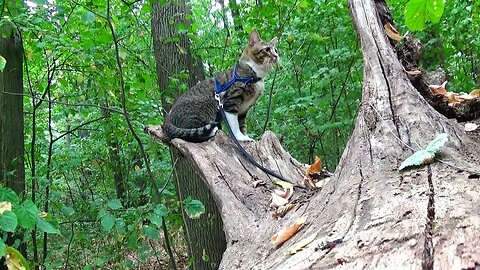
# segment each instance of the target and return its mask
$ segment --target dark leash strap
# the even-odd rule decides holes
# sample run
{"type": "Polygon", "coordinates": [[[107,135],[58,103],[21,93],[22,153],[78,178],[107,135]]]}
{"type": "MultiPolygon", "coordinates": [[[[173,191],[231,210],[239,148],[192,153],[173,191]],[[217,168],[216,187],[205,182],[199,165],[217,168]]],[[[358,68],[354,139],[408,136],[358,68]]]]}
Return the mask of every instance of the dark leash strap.
{"type": "Polygon", "coordinates": [[[243,154],[247,160],[253,164],[253,165],[261,170],[267,174],[286,182],[293,183],[291,184],[295,184],[288,180],[271,170],[262,166],[247,152],[239,142],[234,135],[228,122],[225,115],[225,110],[224,112],[223,106],[219,106],[219,111],[223,119],[228,130],[230,136],[232,140],[241,154],[243,154]]]}
{"type": "Polygon", "coordinates": [[[222,85],[214,78],[215,86],[215,101],[217,99],[220,116],[224,121],[227,128],[230,136],[240,153],[244,155],[247,160],[255,166],[267,174],[279,179],[293,184],[292,182],[287,180],[283,177],[269,169],[262,166],[244,149],[235,136],[226,118],[225,111],[221,100],[220,93],[225,91],[234,83],[238,81],[242,82],[246,85],[248,84],[255,83],[260,80],[259,78],[247,77],[243,78],[239,78],[236,73],[236,65],[233,70],[233,74],[232,79],[223,85],[222,85]]]}

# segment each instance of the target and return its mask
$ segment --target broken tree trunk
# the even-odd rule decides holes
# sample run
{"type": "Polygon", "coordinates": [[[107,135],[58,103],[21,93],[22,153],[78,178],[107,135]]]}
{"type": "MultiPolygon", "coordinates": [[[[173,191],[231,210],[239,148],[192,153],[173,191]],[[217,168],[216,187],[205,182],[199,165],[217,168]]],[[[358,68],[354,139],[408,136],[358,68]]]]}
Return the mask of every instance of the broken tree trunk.
{"type": "MultiPolygon", "coordinates": [[[[226,242],[217,244],[227,246],[220,263],[219,269],[376,269],[452,269],[471,268],[480,265],[480,185],[480,143],[469,138],[456,122],[447,119],[432,108],[411,84],[385,33],[376,8],[385,6],[384,1],[364,0],[349,0],[349,7],[362,47],[364,66],[363,96],[353,133],[333,176],[321,191],[312,194],[296,189],[297,207],[280,220],[272,219],[269,207],[270,190],[272,186],[265,175],[259,172],[237,154],[229,140],[221,133],[212,140],[201,144],[194,144],[174,139],[172,144],[209,190],[220,215],[226,242]],[[424,147],[440,133],[448,133],[449,140],[436,156],[441,160],[429,165],[404,172],[397,171],[401,162],[416,151],[424,147]],[[297,234],[280,246],[271,245],[270,237],[301,216],[307,216],[307,222],[297,234]],[[306,248],[290,257],[284,253],[289,247],[315,233],[317,237],[306,248]],[[267,185],[255,188],[252,183],[258,179],[267,181],[267,185]],[[337,246],[324,244],[332,241],[338,242],[337,246]]],[[[272,134],[268,132],[259,143],[245,145],[264,164],[296,182],[303,177],[305,166],[297,162],[285,152],[272,134]]],[[[219,238],[210,236],[204,232],[204,242],[219,238]]]]}

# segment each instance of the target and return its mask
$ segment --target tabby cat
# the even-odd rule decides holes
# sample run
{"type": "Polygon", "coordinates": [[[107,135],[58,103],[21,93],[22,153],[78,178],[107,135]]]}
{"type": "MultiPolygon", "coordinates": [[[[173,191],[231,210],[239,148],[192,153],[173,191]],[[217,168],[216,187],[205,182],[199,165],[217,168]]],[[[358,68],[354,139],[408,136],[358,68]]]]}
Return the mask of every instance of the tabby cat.
{"type": "MultiPolygon", "coordinates": [[[[268,74],[274,64],[280,59],[276,47],[277,41],[276,37],[270,41],[262,41],[257,31],[253,30],[250,34],[249,42],[236,65],[236,74],[238,78],[252,78],[252,83],[246,83],[238,81],[234,83],[225,91],[219,94],[225,111],[225,117],[235,136],[238,141],[254,141],[246,134],[246,115],[251,106],[255,104],[264,88],[263,78],[268,74]]],[[[226,71],[216,74],[214,78],[203,80],[177,99],[170,112],[167,116],[162,127],[165,135],[169,140],[177,138],[192,142],[203,142],[214,136],[219,128],[218,102],[215,98],[215,79],[222,86],[233,78],[234,67],[226,71]]]]}

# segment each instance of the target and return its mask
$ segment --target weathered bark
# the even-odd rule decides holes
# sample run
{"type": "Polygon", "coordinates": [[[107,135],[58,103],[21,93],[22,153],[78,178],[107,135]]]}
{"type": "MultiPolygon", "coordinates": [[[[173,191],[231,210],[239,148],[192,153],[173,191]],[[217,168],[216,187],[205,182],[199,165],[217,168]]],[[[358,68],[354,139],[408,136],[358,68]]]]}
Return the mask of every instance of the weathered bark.
{"type": "MultiPolygon", "coordinates": [[[[433,109],[418,92],[408,79],[392,45],[386,36],[376,8],[385,2],[378,0],[349,0],[349,7],[362,48],[364,64],[364,75],[362,100],[354,130],[334,175],[321,191],[314,194],[295,193],[299,206],[280,220],[273,219],[268,205],[270,183],[265,187],[254,188],[251,183],[257,179],[269,180],[237,155],[232,145],[221,133],[211,140],[201,144],[194,144],[175,139],[172,144],[196,170],[211,193],[221,215],[227,245],[219,269],[417,269],[452,269],[471,268],[480,265],[480,201],[478,180],[480,176],[480,143],[469,138],[457,123],[449,120],[433,109]],[[399,164],[415,151],[425,146],[440,133],[448,133],[449,141],[439,152],[437,157],[442,160],[426,166],[403,172],[398,171],[399,164]],[[307,216],[307,223],[295,236],[279,247],[272,245],[269,239],[281,228],[290,224],[300,216],[307,216]],[[286,249],[316,232],[316,239],[303,250],[292,256],[284,256],[286,249]],[[340,242],[325,249],[325,243],[333,241],[340,242]]],[[[304,167],[289,156],[271,134],[266,134],[259,143],[247,144],[248,150],[266,165],[295,181],[302,177],[304,167]]]]}
{"type": "MultiPolygon", "coordinates": [[[[181,94],[179,90],[168,92],[170,77],[182,71],[189,71],[189,79],[185,82],[190,88],[205,77],[200,59],[192,56],[189,39],[186,34],[177,32],[177,25],[191,25],[186,16],[190,12],[185,0],[180,1],[170,1],[162,6],[158,3],[153,3],[152,26],[152,32],[156,62],[158,84],[162,93],[162,104],[165,112],[170,111],[171,105],[167,100],[168,97],[177,97],[181,94]]],[[[191,221],[188,217],[184,216],[185,224],[184,229],[189,248],[189,253],[193,258],[191,269],[216,269],[221,259],[221,254],[225,248],[225,243],[223,233],[217,233],[222,227],[214,208],[210,207],[202,222],[191,221]],[[219,245],[206,236],[214,234],[219,242],[224,244],[219,245]]],[[[174,173],[174,178],[180,201],[188,197],[183,194],[189,194],[195,199],[201,199],[206,206],[213,203],[207,189],[195,189],[199,182],[194,170],[189,170],[189,165],[183,162],[178,151],[171,150],[172,163],[177,171],[176,166],[181,167],[184,173],[191,175],[183,180],[174,173]]]]}
{"type": "Polygon", "coordinates": [[[17,194],[22,195],[25,189],[24,148],[23,134],[24,128],[23,101],[23,54],[22,41],[20,32],[11,23],[5,23],[2,28],[2,35],[0,35],[0,53],[7,61],[5,68],[0,74],[0,180],[4,185],[13,189],[17,194]]]}
{"type": "MultiPolygon", "coordinates": [[[[199,81],[205,79],[201,62],[197,59],[193,59],[189,40],[187,34],[177,32],[177,25],[190,25],[190,21],[185,18],[190,12],[185,0],[179,1],[169,1],[165,4],[153,3],[152,24],[152,33],[154,44],[154,50],[156,57],[156,63],[157,77],[159,86],[162,91],[166,90],[170,81],[170,77],[183,71],[188,71],[189,77],[186,82],[189,87],[193,86],[199,81]]],[[[167,113],[171,105],[166,102],[166,95],[163,95],[162,103],[167,113]]]]}

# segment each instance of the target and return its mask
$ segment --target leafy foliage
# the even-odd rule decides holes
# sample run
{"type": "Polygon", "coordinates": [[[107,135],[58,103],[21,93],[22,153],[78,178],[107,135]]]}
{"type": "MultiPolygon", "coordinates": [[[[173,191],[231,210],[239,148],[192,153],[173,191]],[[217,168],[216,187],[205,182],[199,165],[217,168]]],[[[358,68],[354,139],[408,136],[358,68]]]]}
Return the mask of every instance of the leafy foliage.
{"type": "MultiPolygon", "coordinates": [[[[124,269],[147,267],[152,257],[159,257],[159,231],[165,223],[175,237],[174,244],[182,247],[181,230],[183,208],[190,218],[197,218],[206,211],[200,201],[191,199],[181,202],[177,200],[175,187],[169,180],[171,166],[168,148],[151,142],[142,131],[144,126],[161,123],[163,118],[160,100],[172,100],[177,92],[187,90],[188,71],[170,75],[170,85],[164,89],[158,89],[151,32],[152,1],[109,1],[105,0],[53,1],[36,0],[27,2],[18,14],[10,14],[6,6],[0,18],[0,25],[13,22],[22,32],[24,52],[24,84],[26,192],[21,199],[10,189],[0,188],[0,202],[10,202],[13,208],[0,214],[0,230],[17,233],[28,232],[22,240],[27,244],[29,255],[44,244],[48,247],[45,261],[34,261],[47,268],[124,269]],[[121,62],[126,92],[125,105],[134,129],[144,144],[158,186],[164,186],[161,203],[152,201],[151,195],[153,191],[139,147],[125,122],[116,57],[121,62]],[[118,41],[119,54],[115,52],[113,38],[105,19],[109,13],[118,41]],[[48,238],[43,238],[43,232],[51,233],[48,238]]],[[[335,168],[350,134],[360,98],[362,75],[361,51],[350,18],[346,1],[307,0],[249,1],[223,7],[215,1],[191,1],[191,25],[176,24],[176,34],[186,33],[190,39],[194,58],[199,57],[208,76],[232,66],[238,58],[251,30],[256,27],[264,39],[278,38],[282,63],[266,81],[266,90],[247,119],[250,133],[258,138],[267,128],[282,136],[282,142],[290,153],[304,163],[312,163],[316,156],[322,156],[323,165],[331,170],[335,168]]],[[[446,70],[453,89],[468,91],[480,85],[480,36],[474,33],[480,32],[480,1],[407,1],[390,0],[389,4],[399,29],[405,33],[407,27],[426,30],[416,33],[426,46],[423,65],[425,69],[441,66],[446,70]]],[[[0,254],[18,246],[7,247],[3,238],[0,242],[0,254]]],[[[179,52],[185,52],[175,35],[169,42],[176,43],[179,52]]],[[[0,72],[5,66],[4,58],[0,56],[0,72]]]]}
{"type": "Polygon", "coordinates": [[[415,31],[424,29],[426,22],[430,21],[433,23],[437,23],[439,22],[444,10],[444,0],[411,0],[406,4],[405,11],[405,22],[409,29],[415,31]]]}

